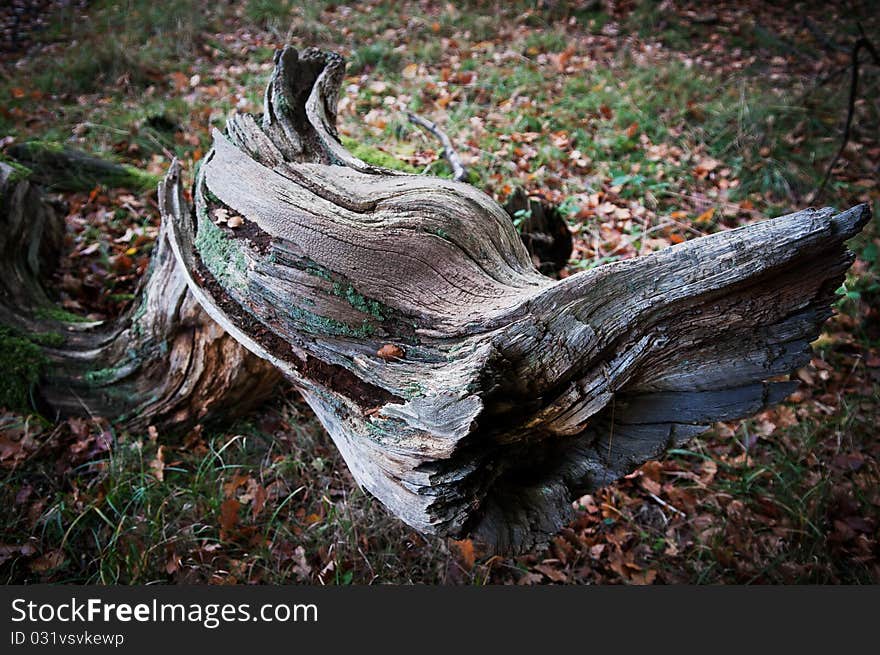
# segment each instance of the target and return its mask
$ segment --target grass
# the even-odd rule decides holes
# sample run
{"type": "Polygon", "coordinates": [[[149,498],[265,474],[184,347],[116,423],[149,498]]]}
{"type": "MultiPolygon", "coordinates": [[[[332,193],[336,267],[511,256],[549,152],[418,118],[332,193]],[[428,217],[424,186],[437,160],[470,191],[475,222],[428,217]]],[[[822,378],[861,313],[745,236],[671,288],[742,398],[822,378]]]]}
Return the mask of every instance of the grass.
{"type": "Polygon", "coordinates": [[[101,1],[94,3],[86,17],[73,8],[65,8],[55,18],[45,37],[58,40],[73,39],[72,47],[63,50],[59,57],[47,62],[31,80],[34,86],[47,94],[64,93],[85,93],[122,83],[137,86],[148,84],[154,74],[153,62],[160,59],[191,57],[194,53],[200,33],[206,24],[200,3],[185,0],[169,6],[143,0],[128,0],[124,2],[101,1]]]}
{"type": "MultiPolygon", "coordinates": [[[[29,534],[32,547],[52,554],[43,573],[61,582],[113,584],[145,584],[164,581],[226,583],[246,580],[274,583],[318,577],[331,584],[369,583],[393,570],[395,577],[440,581],[446,549],[434,543],[435,559],[410,556],[406,547],[425,549],[425,541],[388,516],[372,499],[355,489],[334,447],[299,402],[288,402],[262,417],[263,428],[244,422],[225,431],[183,441],[117,433],[104,424],[86,426],[107,441],[88,462],[69,458],[80,437],[55,432],[35,467],[6,474],[3,480],[4,528],[8,538],[17,533],[29,534]],[[38,510],[16,501],[23,493],[47,499],[38,510]],[[64,461],[72,468],[62,481],[54,474],[57,461],[64,461]],[[232,504],[235,520],[224,517],[226,504],[232,504]],[[71,484],[81,491],[73,498],[65,489],[71,484]],[[285,432],[264,429],[273,422],[285,432]]],[[[4,567],[5,583],[28,578],[28,568],[13,560],[4,567]]]]}

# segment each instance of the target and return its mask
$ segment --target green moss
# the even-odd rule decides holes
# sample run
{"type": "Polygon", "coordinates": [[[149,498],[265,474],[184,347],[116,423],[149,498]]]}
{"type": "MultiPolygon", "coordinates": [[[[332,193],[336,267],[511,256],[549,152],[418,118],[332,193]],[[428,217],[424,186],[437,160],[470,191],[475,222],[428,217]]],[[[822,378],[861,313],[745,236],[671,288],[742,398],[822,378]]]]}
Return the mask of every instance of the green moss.
{"type": "Polygon", "coordinates": [[[246,272],[247,266],[245,256],[239,245],[208,219],[200,221],[198,233],[195,240],[195,245],[204,264],[222,286],[228,289],[233,288],[241,290],[246,287],[246,272]]]}
{"type": "Polygon", "coordinates": [[[100,386],[111,382],[115,380],[119,373],[119,368],[105,368],[103,369],[97,369],[92,371],[88,371],[84,376],[86,381],[90,384],[100,386]]]}
{"type": "Polygon", "coordinates": [[[126,175],[116,176],[108,179],[108,186],[114,187],[133,188],[148,190],[157,189],[162,176],[153,174],[133,166],[127,165],[122,165],[126,175]],[[109,184],[114,181],[117,183],[109,184]]]}
{"type": "Polygon", "coordinates": [[[78,315],[72,313],[63,309],[55,307],[50,307],[46,308],[40,308],[35,311],[35,317],[44,320],[52,320],[60,322],[76,323],[91,322],[88,318],[78,315]]]}
{"type": "Polygon", "coordinates": [[[418,172],[414,167],[379,149],[359,142],[347,137],[342,136],[342,141],[343,145],[351,154],[369,164],[400,171],[413,173],[418,172]]]}
{"type": "Polygon", "coordinates": [[[0,160],[12,168],[12,171],[8,179],[8,184],[14,184],[28,178],[32,175],[32,170],[29,168],[7,157],[0,153],[0,160]]]}
{"type": "Polygon", "coordinates": [[[156,188],[160,180],[159,176],[129,165],[117,163],[68,148],[57,142],[41,140],[32,140],[14,146],[13,154],[27,163],[40,174],[42,181],[47,181],[53,188],[67,190],[88,190],[98,185],[110,188],[126,188],[134,190],[147,190],[156,188]]]}
{"type": "Polygon", "coordinates": [[[215,205],[226,206],[222,202],[219,197],[215,194],[209,189],[205,183],[203,187],[205,196],[210,203],[215,205]]]}
{"type": "Polygon", "coordinates": [[[305,330],[314,334],[330,336],[346,336],[361,339],[371,336],[375,331],[374,327],[365,319],[360,326],[354,327],[342,322],[322,316],[296,306],[290,306],[289,311],[291,316],[303,324],[305,330]]]}
{"type": "Polygon", "coordinates": [[[141,335],[142,328],[140,320],[146,313],[148,303],[146,294],[143,294],[139,305],[132,315],[131,323],[133,332],[137,337],[141,335]]]}
{"type": "Polygon", "coordinates": [[[380,320],[384,320],[386,317],[382,310],[385,309],[384,305],[375,300],[367,298],[357,292],[353,285],[335,282],[332,291],[333,295],[345,298],[351,306],[360,311],[371,315],[380,320]]]}
{"type": "Polygon", "coordinates": [[[305,270],[308,274],[327,280],[332,280],[332,273],[326,268],[309,259],[306,259],[305,270]]]}
{"type": "Polygon", "coordinates": [[[60,347],[65,341],[65,336],[56,332],[48,332],[46,333],[37,333],[33,334],[28,337],[31,342],[41,345],[51,347],[60,347]]]}
{"type": "Polygon", "coordinates": [[[420,397],[425,395],[426,391],[425,387],[419,382],[414,381],[406,384],[403,391],[407,398],[411,398],[420,397]]]}
{"type": "Polygon", "coordinates": [[[9,327],[0,325],[0,368],[4,372],[0,381],[0,406],[16,410],[27,410],[30,405],[29,401],[31,390],[38,380],[43,367],[47,361],[39,346],[9,327]]]}
{"type": "Polygon", "coordinates": [[[26,143],[22,145],[29,149],[32,149],[36,151],[45,151],[51,153],[60,153],[64,151],[64,146],[58,142],[38,139],[34,139],[26,142],[26,143]]]}

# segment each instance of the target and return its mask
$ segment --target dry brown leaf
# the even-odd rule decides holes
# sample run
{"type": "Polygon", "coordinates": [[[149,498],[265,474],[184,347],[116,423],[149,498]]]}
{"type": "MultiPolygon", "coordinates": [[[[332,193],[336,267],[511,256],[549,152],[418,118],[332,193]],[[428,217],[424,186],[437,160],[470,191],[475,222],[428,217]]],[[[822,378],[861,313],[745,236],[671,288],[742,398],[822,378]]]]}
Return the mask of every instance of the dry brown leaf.
{"type": "Polygon", "coordinates": [[[238,521],[238,515],[240,504],[235,498],[228,498],[221,503],[220,514],[220,525],[222,530],[226,532],[232,531],[235,527],[238,521]]]}

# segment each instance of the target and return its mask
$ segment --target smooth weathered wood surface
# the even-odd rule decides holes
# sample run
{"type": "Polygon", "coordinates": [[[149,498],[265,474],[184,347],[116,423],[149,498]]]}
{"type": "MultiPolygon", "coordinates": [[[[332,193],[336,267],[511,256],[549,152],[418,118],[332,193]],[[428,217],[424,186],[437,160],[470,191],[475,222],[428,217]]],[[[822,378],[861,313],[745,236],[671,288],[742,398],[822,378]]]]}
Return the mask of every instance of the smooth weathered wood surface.
{"type": "Polygon", "coordinates": [[[73,321],[56,307],[46,286],[61,251],[64,228],[61,216],[44,199],[39,186],[32,183],[29,174],[0,161],[0,325],[39,344],[45,361],[40,381],[30,393],[34,405],[48,417],[75,415],[98,415],[116,419],[133,429],[143,429],[152,424],[162,429],[189,427],[197,422],[248,411],[267,397],[281,380],[274,368],[237,344],[194,302],[162,231],[149,269],[131,309],[112,322],[73,321]]]}
{"type": "Polygon", "coordinates": [[[345,63],[333,53],[287,49],[277,55],[263,116],[234,115],[199,168],[190,208],[175,163],[160,189],[160,202],[170,243],[194,298],[234,339],[281,370],[298,387],[336,443],[357,480],[400,518],[423,532],[457,536],[475,535],[500,550],[517,551],[549,538],[570,515],[573,497],[607,483],[702,431],[714,421],[746,416],[787,396],[795,384],[777,379],[809,361],[809,345],[830,313],[829,304],[852,258],[843,245],[870,217],[864,204],[842,213],[815,208],[692,241],[640,258],[607,265],[555,282],[537,271],[504,210],[487,196],[467,184],[379,169],[355,158],[343,148],[334,130],[336,98],[345,63]]]}

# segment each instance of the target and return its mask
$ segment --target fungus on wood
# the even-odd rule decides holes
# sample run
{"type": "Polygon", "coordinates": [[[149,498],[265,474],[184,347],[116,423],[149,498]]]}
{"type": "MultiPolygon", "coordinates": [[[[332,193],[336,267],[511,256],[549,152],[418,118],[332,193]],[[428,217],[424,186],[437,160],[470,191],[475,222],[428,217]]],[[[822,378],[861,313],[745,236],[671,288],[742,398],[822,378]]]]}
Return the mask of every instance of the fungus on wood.
{"type": "Polygon", "coordinates": [[[846,211],[811,209],[698,239],[643,257],[610,264],[557,281],[539,274],[504,209],[468,184],[384,169],[361,161],[344,149],[335,130],[336,100],[345,62],[333,53],[288,48],[278,54],[261,115],[233,115],[200,166],[189,206],[176,162],[159,189],[165,232],[193,298],[232,338],[279,369],[300,390],[338,446],[356,479],[392,512],[421,532],[455,536],[473,535],[502,551],[520,551],[549,538],[571,515],[571,499],[607,483],[705,430],[712,422],[747,416],[783,399],[796,385],[781,378],[808,361],[811,347],[852,257],[844,245],[870,218],[865,204],[846,211]]]}

